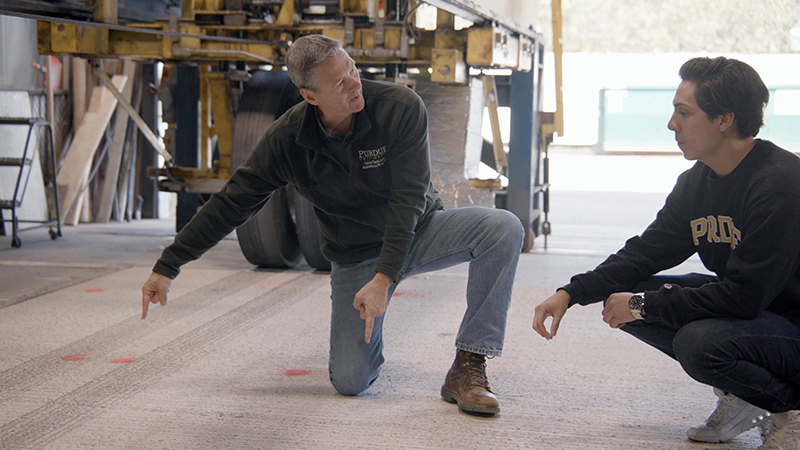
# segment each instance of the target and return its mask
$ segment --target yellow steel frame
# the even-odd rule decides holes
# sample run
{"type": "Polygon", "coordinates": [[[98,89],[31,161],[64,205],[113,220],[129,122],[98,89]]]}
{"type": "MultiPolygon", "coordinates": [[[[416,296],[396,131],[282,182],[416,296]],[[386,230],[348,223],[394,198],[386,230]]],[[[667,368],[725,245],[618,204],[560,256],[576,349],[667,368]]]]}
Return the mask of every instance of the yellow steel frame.
{"type": "Polygon", "coordinates": [[[228,178],[230,174],[231,160],[231,150],[233,134],[233,111],[225,74],[220,72],[211,72],[211,65],[203,65],[201,69],[201,142],[203,146],[201,150],[201,167],[211,167],[211,156],[214,150],[211,144],[211,137],[216,135],[219,154],[219,167],[212,167],[218,178],[228,178]]]}
{"type": "MultiPolygon", "coordinates": [[[[441,9],[437,12],[437,31],[421,31],[418,41],[404,50],[403,33],[401,24],[380,22],[380,31],[376,25],[352,27],[351,43],[346,41],[346,24],[316,24],[296,23],[295,0],[284,0],[274,23],[247,24],[243,21],[237,25],[197,24],[196,18],[209,14],[222,15],[238,13],[224,10],[225,0],[182,0],[183,16],[151,24],[129,24],[125,30],[76,24],[38,21],[38,50],[40,54],[70,54],[93,58],[131,57],[168,62],[192,61],[201,65],[201,168],[170,168],[150,171],[151,175],[166,175],[167,169],[171,178],[190,178],[199,180],[224,180],[230,176],[233,116],[228,84],[223,73],[213,71],[211,67],[220,61],[242,61],[252,64],[281,65],[287,42],[303,34],[320,33],[343,41],[359,66],[381,66],[394,63],[433,69],[432,81],[450,83],[467,83],[467,65],[483,67],[499,67],[527,71],[531,68],[518,65],[527,58],[515,52],[533,48],[533,42],[526,36],[516,35],[496,26],[454,30],[454,15],[441,9]],[[227,36],[232,33],[247,37],[238,41],[209,40],[201,36],[227,36]],[[219,164],[213,167],[211,138],[216,135],[220,155],[219,164]],[[160,30],[173,35],[138,33],[135,29],[160,30]],[[174,36],[175,32],[193,36],[174,36]]],[[[371,4],[376,12],[379,0],[340,0],[340,10],[346,19],[366,17],[371,4]]],[[[95,22],[115,24],[117,20],[117,0],[97,0],[94,17],[95,22]]]]}

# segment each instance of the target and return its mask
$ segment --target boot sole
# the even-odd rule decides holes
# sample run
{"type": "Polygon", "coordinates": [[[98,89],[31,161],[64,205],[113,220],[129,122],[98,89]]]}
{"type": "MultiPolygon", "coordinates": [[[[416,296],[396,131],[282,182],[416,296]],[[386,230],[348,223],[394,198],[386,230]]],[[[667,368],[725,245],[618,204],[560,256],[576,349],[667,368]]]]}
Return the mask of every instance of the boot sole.
{"type": "Polygon", "coordinates": [[[473,403],[466,403],[462,402],[459,395],[455,392],[442,386],[441,391],[441,395],[444,400],[450,403],[457,403],[460,410],[467,413],[471,413],[493,415],[499,413],[500,409],[501,408],[493,406],[473,403]]]}

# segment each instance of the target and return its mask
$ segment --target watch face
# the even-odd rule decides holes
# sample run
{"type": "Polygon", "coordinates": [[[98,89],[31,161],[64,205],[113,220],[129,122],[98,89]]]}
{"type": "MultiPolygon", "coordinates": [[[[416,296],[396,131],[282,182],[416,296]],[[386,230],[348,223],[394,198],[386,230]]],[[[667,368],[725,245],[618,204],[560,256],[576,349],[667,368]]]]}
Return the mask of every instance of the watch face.
{"type": "Polygon", "coordinates": [[[637,310],[641,309],[644,303],[644,298],[642,295],[636,294],[630,298],[629,303],[629,309],[633,310],[637,310]]]}

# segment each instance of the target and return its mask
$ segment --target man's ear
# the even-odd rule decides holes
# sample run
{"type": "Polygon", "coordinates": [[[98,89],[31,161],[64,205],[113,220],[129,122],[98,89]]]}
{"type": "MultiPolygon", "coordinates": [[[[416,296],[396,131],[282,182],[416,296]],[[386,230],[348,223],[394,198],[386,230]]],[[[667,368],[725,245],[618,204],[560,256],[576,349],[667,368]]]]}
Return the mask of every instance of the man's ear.
{"type": "Polygon", "coordinates": [[[305,101],[312,105],[317,106],[319,103],[318,99],[316,98],[316,94],[312,91],[306,88],[301,88],[300,91],[301,96],[305,99],[305,101]]]}
{"type": "Polygon", "coordinates": [[[719,128],[720,132],[725,132],[729,130],[735,130],[735,116],[733,112],[729,112],[718,116],[717,120],[719,120],[719,128]]]}

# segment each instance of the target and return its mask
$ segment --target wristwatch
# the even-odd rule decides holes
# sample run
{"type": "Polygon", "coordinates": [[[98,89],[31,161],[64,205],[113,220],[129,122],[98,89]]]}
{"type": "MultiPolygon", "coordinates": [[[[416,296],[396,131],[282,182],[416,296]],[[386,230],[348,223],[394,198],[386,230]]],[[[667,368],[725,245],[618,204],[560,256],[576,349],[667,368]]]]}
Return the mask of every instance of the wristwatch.
{"type": "Polygon", "coordinates": [[[645,301],[645,296],[644,292],[632,295],[629,301],[629,308],[631,313],[636,320],[640,320],[644,318],[642,314],[645,301]]]}

